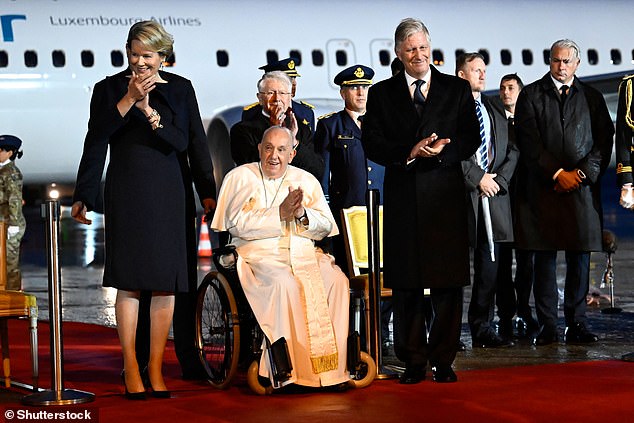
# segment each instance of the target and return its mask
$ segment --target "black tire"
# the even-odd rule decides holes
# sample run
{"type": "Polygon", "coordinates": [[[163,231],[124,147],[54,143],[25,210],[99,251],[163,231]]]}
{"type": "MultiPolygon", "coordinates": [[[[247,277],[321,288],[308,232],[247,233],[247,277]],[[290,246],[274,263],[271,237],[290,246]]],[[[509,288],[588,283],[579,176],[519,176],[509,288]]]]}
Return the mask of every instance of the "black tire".
{"type": "Polygon", "coordinates": [[[240,328],[237,305],[231,288],[227,280],[223,275],[216,272],[210,272],[203,280],[198,290],[197,298],[196,321],[197,344],[201,361],[208,374],[210,384],[219,389],[224,389],[228,387],[237,370],[240,351],[240,328]]]}

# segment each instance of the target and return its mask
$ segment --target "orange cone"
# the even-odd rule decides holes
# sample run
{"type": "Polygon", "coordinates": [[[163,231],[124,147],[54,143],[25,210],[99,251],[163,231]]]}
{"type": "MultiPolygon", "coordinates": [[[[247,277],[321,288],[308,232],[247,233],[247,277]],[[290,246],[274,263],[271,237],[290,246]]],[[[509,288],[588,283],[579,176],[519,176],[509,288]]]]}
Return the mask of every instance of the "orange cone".
{"type": "Polygon", "coordinates": [[[198,257],[212,257],[212,249],[209,234],[209,230],[206,222],[204,222],[204,216],[201,220],[200,233],[198,247],[198,257]]]}

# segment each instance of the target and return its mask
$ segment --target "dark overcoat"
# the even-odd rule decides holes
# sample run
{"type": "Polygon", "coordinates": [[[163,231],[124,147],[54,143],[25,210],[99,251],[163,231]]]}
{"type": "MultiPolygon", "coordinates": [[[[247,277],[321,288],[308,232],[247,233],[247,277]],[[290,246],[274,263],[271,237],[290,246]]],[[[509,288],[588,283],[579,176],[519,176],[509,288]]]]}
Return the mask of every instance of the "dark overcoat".
{"type": "Polygon", "coordinates": [[[101,180],[108,150],[110,155],[104,192],[106,252],[104,274],[104,285],[120,289],[180,292],[188,292],[188,252],[191,259],[191,243],[187,243],[187,232],[192,230],[195,213],[192,183],[193,179],[200,199],[215,197],[212,165],[193,87],[187,79],[165,72],[159,73],[167,83],[159,83],[150,94],[150,106],[159,112],[163,127],[153,131],[143,113],[134,106],[123,118],[118,111],[116,104],[126,92],[131,71],[127,70],[96,83],[91,101],[89,123],[75,188],[74,201],[81,201],[92,211],[99,202],[101,180]]]}
{"type": "MultiPolygon", "coordinates": [[[[519,150],[514,140],[509,138],[508,121],[500,104],[493,101],[485,95],[481,95],[481,100],[489,115],[491,123],[491,135],[494,146],[494,159],[487,172],[497,175],[494,179],[501,188],[495,196],[489,198],[489,204],[492,222],[493,238],[495,242],[512,242],[514,230],[511,209],[510,189],[509,185],[514,173],[519,157],[519,150]]],[[[485,172],[478,164],[475,155],[462,164],[467,188],[472,206],[470,216],[472,241],[475,241],[475,224],[478,220],[478,214],[480,198],[480,193],[478,186],[485,172]]]]}
{"type": "Polygon", "coordinates": [[[399,289],[460,287],[470,284],[467,209],[467,198],[461,162],[472,156],[480,144],[479,125],[475,110],[475,105],[468,82],[456,77],[440,73],[432,65],[430,85],[422,117],[418,116],[403,72],[370,87],[366,113],[363,123],[362,140],[369,159],[385,166],[384,195],[384,273],[386,286],[399,289]],[[433,134],[452,140],[437,157],[420,158],[407,165],[406,160],[415,143],[433,134]]]}
{"type": "Polygon", "coordinates": [[[525,87],[518,97],[515,116],[515,130],[522,161],[526,164],[527,172],[526,177],[517,180],[517,213],[516,238],[519,248],[531,250],[541,250],[602,251],[602,211],[600,193],[600,179],[609,163],[613,143],[614,127],[603,96],[598,91],[575,78],[562,109],[560,96],[549,73],[544,77],[525,87]],[[579,189],[568,193],[558,193],[554,190],[555,182],[553,177],[560,168],[567,171],[579,169],[586,177],[579,189]]]}

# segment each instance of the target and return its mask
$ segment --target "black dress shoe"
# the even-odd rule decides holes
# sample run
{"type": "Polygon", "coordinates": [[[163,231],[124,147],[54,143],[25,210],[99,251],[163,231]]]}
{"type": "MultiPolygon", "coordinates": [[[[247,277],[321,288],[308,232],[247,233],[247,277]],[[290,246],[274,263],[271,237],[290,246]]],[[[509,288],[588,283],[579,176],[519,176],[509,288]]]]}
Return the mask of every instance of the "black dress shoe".
{"type": "Polygon", "coordinates": [[[588,331],[584,323],[577,322],[570,326],[566,327],[564,338],[566,343],[575,344],[586,344],[593,343],[598,341],[598,336],[588,331]]]}
{"type": "Polygon", "coordinates": [[[556,329],[550,328],[543,328],[537,336],[532,338],[532,344],[538,346],[543,346],[559,342],[559,337],[556,329]]]}
{"type": "Polygon", "coordinates": [[[451,367],[452,366],[433,366],[432,369],[433,381],[439,383],[450,383],[457,382],[458,379],[457,376],[451,367]]]}
{"type": "Polygon", "coordinates": [[[419,366],[406,366],[404,373],[400,376],[399,381],[400,384],[417,384],[425,379],[425,367],[419,366]]]}
{"type": "Polygon", "coordinates": [[[527,317],[518,317],[517,322],[517,330],[519,338],[526,338],[531,339],[536,338],[539,333],[539,325],[537,321],[531,316],[527,317]]]}
{"type": "Polygon", "coordinates": [[[478,337],[474,337],[472,341],[472,346],[475,348],[502,348],[514,346],[514,342],[509,339],[503,338],[492,332],[482,336],[478,337]]]}
{"type": "Polygon", "coordinates": [[[513,323],[512,319],[501,319],[498,323],[498,336],[503,339],[512,340],[514,335],[513,327],[513,323]]]}

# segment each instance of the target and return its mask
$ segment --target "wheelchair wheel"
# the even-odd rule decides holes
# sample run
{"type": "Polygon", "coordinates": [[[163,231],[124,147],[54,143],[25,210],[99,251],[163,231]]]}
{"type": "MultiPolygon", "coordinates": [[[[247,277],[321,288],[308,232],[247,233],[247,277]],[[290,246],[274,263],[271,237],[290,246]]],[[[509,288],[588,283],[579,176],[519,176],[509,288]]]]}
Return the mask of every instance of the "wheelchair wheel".
{"type": "Polygon", "coordinates": [[[205,276],[198,290],[197,298],[196,321],[197,345],[201,361],[208,374],[210,383],[217,388],[223,389],[228,387],[236,372],[238,365],[240,342],[240,329],[237,305],[231,288],[227,280],[223,275],[216,272],[211,272],[205,276]]]}
{"type": "Polygon", "coordinates": [[[249,367],[247,373],[247,381],[248,385],[253,392],[259,395],[269,395],[273,392],[273,388],[268,379],[264,380],[259,375],[259,360],[254,360],[249,367]]]}
{"type": "Polygon", "coordinates": [[[363,388],[369,386],[375,378],[377,370],[376,364],[371,356],[365,352],[361,351],[360,354],[360,362],[356,369],[351,369],[350,372],[351,379],[349,383],[353,388],[363,388]]]}

